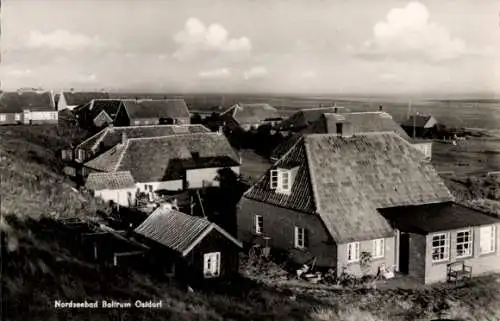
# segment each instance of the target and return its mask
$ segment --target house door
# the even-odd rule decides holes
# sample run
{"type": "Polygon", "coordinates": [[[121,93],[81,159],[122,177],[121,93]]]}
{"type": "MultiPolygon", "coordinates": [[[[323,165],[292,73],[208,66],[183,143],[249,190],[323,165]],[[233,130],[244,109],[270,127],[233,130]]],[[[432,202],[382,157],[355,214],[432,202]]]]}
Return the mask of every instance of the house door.
{"type": "Polygon", "coordinates": [[[410,240],[410,235],[407,233],[401,233],[400,235],[400,239],[399,260],[399,271],[403,274],[408,274],[409,272],[409,262],[410,240]]]}

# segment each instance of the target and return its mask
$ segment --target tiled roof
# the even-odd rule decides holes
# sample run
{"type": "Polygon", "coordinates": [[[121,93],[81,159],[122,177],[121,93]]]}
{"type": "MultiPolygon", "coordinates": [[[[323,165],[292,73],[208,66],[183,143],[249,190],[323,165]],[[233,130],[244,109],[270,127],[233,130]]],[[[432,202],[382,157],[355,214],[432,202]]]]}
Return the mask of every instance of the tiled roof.
{"type": "Polygon", "coordinates": [[[500,219],[496,218],[485,213],[462,205],[451,202],[446,202],[442,203],[422,205],[418,206],[410,206],[390,208],[379,210],[387,219],[397,224],[398,229],[407,232],[421,233],[424,234],[435,232],[462,228],[500,223],[500,219]]]}
{"type": "Polygon", "coordinates": [[[390,235],[391,229],[387,222],[376,210],[380,208],[451,201],[453,198],[434,168],[424,160],[423,156],[406,141],[394,133],[366,133],[346,138],[331,134],[312,134],[303,136],[272,168],[280,167],[284,163],[290,162],[299,163],[299,174],[293,184],[291,195],[278,195],[269,188],[269,172],[254,186],[245,193],[245,197],[305,212],[315,212],[319,214],[334,239],[341,243],[351,241],[368,239],[390,235]]]}
{"type": "Polygon", "coordinates": [[[300,129],[310,125],[312,123],[319,120],[321,116],[325,113],[334,113],[337,109],[338,113],[342,111],[343,107],[321,107],[323,108],[318,108],[304,109],[300,110],[289,117],[287,119],[283,120],[279,127],[283,130],[287,130],[300,129]]]}
{"type": "Polygon", "coordinates": [[[267,119],[276,119],[281,118],[281,116],[276,108],[273,107],[268,104],[261,103],[249,104],[244,104],[240,103],[235,105],[228,110],[224,112],[221,116],[232,116],[240,125],[249,124],[257,124],[267,119]]]}
{"type": "Polygon", "coordinates": [[[225,136],[217,133],[198,133],[194,134],[175,135],[149,138],[138,138],[128,139],[125,144],[119,144],[113,148],[85,164],[87,167],[102,171],[130,171],[136,182],[146,182],[165,181],[170,179],[167,174],[172,173],[171,166],[179,164],[175,160],[188,160],[193,158],[193,153],[198,153],[198,158],[209,160],[214,158],[225,157],[232,159],[235,163],[239,163],[239,159],[237,155],[230,145],[225,136]]]}
{"type": "Polygon", "coordinates": [[[54,111],[55,108],[52,102],[52,94],[49,92],[38,93],[36,92],[24,92],[20,93],[16,92],[4,92],[0,97],[0,105],[2,110],[7,110],[11,112],[22,112],[22,109],[29,108],[36,108],[36,110],[41,110],[54,111]]]}
{"type": "Polygon", "coordinates": [[[126,109],[128,114],[131,119],[154,118],[171,118],[190,117],[190,113],[188,107],[183,99],[167,99],[163,100],[123,100],[123,105],[126,109]]]}
{"type": "Polygon", "coordinates": [[[141,225],[134,230],[135,233],[154,241],[170,249],[180,253],[184,256],[188,254],[192,248],[214,229],[224,235],[239,247],[242,247],[240,243],[216,225],[206,219],[189,215],[170,209],[159,208],[152,213],[148,217],[141,225]]]}
{"type": "Polygon", "coordinates": [[[157,137],[190,133],[198,133],[209,132],[211,131],[202,125],[195,124],[193,125],[160,125],[138,126],[115,127],[111,126],[105,128],[98,133],[81,143],[78,148],[84,149],[90,151],[93,149],[98,148],[100,144],[104,150],[111,148],[122,141],[122,133],[124,133],[127,138],[138,138],[157,137]]]}
{"type": "Polygon", "coordinates": [[[411,115],[402,125],[402,126],[411,127],[416,126],[414,127],[419,127],[423,128],[431,118],[433,116],[427,115],[411,115]]]}
{"type": "Polygon", "coordinates": [[[132,176],[131,176],[130,172],[125,171],[123,172],[101,173],[91,173],[89,174],[85,184],[85,188],[92,190],[100,190],[109,189],[113,190],[120,189],[133,188],[135,187],[135,183],[132,176]]]}
{"type": "Polygon", "coordinates": [[[272,152],[272,158],[275,159],[280,157],[304,134],[309,134],[314,133],[319,134],[336,133],[336,123],[347,123],[351,124],[353,133],[380,132],[394,132],[409,142],[411,140],[407,133],[394,121],[390,114],[383,112],[342,112],[340,113],[324,113],[315,121],[299,132],[289,137],[272,152]]]}
{"type": "Polygon", "coordinates": [[[84,105],[90,102],[94,99],[109,99],[110,97],[109,93],[97,92],[63,92],[64,97],[68,106],[75,106],[84,105]]]}

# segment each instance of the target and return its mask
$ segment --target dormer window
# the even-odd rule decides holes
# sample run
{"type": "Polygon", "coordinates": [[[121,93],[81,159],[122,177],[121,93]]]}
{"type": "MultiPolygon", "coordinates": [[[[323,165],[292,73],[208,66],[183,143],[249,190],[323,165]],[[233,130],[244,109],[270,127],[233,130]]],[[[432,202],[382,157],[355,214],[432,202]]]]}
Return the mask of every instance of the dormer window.
{"type": "Polygon", "coordinates": [[[274,190],[278,193],[285,194],[290,194],[292,189],[293,181],[295,177],[298,170],[298,166],[294,168],[290,169],[281,168],[270,170],[270,188],[274,190]]]}

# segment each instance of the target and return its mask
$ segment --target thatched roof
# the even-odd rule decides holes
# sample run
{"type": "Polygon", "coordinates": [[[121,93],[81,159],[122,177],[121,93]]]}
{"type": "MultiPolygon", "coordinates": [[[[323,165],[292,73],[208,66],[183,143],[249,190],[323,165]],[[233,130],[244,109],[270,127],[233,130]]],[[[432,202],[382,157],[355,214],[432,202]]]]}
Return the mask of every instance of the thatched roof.
{"type": "Polygon", "coordinates": [[[36,92],[3,92],[0,97],[0,109],[3,112],[20,113],[24,109],[32,109],[48,111],[54,111],[55,109],[52,98],[52,94],[49,92],[44,92],[40,93],[36,92]]]}
{"type": "Polygon", "coordinates": [[[402,138],[392,133],[367,133],[355,135],[349,138],[338,136],[334,134],[312,134],[301,137],[297,142],[272,168],[299,166],[297,177],[293,183],[291,195],[281,195],[270,189],[269,172],[255,185],[246,192],[244,197],[308,213],[317,213],[322,219],[334,239],[341,243],[357,240],[364,240],[391,235],[391,229],[387,222],[376,210],[380,208],[451,201],[453,197],[433,167],[425,161],[423,155],[402,138]]]}
{"type": "Polygon", "coordinates": [[[215,230],[233,242],[236,246],[241,248],[242,244],[218,226],[204,218],[192,216],[187,214],[170,209],[163,208],[159,208],[152,213],[148,217],[141,225],[134,230],[135,233],[158,243],[184,256],[188,254],[200,242],[212,231],[215,230]]]}
{"type": "Polygon", "coordinates": [[[277,109],[268,104],[263,103],[245,104],[240,103],[235,105],[220,115],[223,117],[232,117],[237,123],[241,125],[250,124],[257,124],[262,122],[268,119],[280,119],[281,117],[277,109]]]}
{"type": "MultiPolygon", "coordinates": [[[[70,106],[77,106],[84,105],[90,102],[94,99],[110,99],[110,93],[100,92],[63,92],[64,97],[67,105],[70,106]]],[[[60,98],[60,93],[55,98],[57,104],[60,98]]]]}
{"type": "Polygon", "coordinates": [[[171,99],[157,100],[147,99],[145,100],[123,100],[123,106],[126,110],[131,120],[132,119],[165,118],[190,118],[190,113],[188,107],[183,99],[171,99]]]}
{"type": "MultiPolygon", "coordinates": [[[[183,170],[177,168],[179,160],[191,160],[194,158],[204,160],[211,164],[212,159],[217,159],[224,158],[231,161],[227,166],[235,166],[239,165],[239,158],[225,137],[217,133],[197,133],[195,134],[176,135],[148,138],[136,138],[128,139],[125,143],[118,144],[113,148],[85,164],[85,166],[99,171],[130,171],[136,182],[152,182],[167,181],[172,179],[171,175],[177,175],[178,173],[172,169],[172,166],[179,170],[183,170]]],[[[204,168],[203,164],[197,162],[198,168],[204,168]]]]}
{"type": "Polygon", "coordinates": [[[481,211],[451,202],[444,202],[446,203],[430,204],[415,206],[409,206],[381,209],[380,212],[389,220],[395,223],[398,228],[402,231],[422,234],[426,234],[434,232],[450,230],[462,228],[500,223],[500,219],[487,214],[481,211]]]}
{"type": "Polygon", "coordinates": [[[108,189],[113,190],[120,189],[135,188],[135,183],[129,171],[125,171],[123,172],[101,173],[91,173],[89,174],[85,184],[85,188],[92,190],[101,190],[108,189]]]}
{"type": "Polygon", "coordinates": [[[159,137],[163,136],[184,134],[191,133],[196,133],[211,132],[205,126],[196,124],[197,125],[160,125],[138,126],[115,127],[111,126],[107,127],[78,145],[77,147],[84,150],[91,151],[101,147],[105,150],[110,148],[116,145],[122,141],[122,137],[123,133],[127,138],[136,138],[159,137]]]}

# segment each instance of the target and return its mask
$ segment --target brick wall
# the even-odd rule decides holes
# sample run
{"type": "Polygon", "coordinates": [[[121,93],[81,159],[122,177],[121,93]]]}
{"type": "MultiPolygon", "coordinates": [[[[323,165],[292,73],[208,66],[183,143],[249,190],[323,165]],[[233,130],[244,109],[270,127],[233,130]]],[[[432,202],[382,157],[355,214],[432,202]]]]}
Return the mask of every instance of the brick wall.
{"type": "Polygon", "coordinates": [[[264,243],[262,236],[270,236],[269,244],[271,247],[289,252],[291,259],[297,263],[302,264],[315,257],[317,258],[316,265],[326,267],[336,267],[337,253],[337,247],[327,232],[321,220],[317,215],[302,213],[260,202],[248,199],[243,197],[238,205],[237,214],[237,223],[238,239],[246,243],[264,243]],[[294,248],[295,226],[307,229],[308,238],[307,243],[307,248],[302,250],[294,248]],[[259,215],[263,217],[263,234],[259,236],[255,234],[255,215],[259,215]]]}

